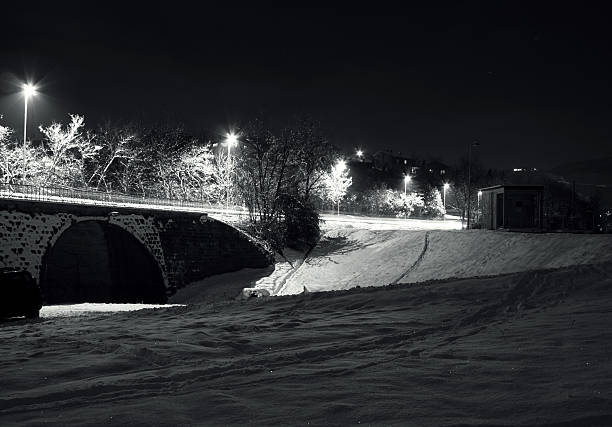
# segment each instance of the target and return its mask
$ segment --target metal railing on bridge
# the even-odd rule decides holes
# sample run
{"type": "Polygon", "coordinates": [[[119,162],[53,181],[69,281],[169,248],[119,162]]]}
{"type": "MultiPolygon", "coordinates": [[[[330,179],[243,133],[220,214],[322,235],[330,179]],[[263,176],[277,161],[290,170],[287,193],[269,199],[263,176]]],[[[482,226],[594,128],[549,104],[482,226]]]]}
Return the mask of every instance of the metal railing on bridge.
{"type": "Polygon", "coordinates": [[[247,214],[243,207],[237,206],[228,207],[204,201],[185,200],[132,195],[99,191],[91,189],[82,189],[66,187],[40,186],[25,184],[14,184],[0,183],[0,198],[51,202],[114,207],[129,207],[195,212],[209,213],[214,212],[233,212],[240,215],[247,214]]]}

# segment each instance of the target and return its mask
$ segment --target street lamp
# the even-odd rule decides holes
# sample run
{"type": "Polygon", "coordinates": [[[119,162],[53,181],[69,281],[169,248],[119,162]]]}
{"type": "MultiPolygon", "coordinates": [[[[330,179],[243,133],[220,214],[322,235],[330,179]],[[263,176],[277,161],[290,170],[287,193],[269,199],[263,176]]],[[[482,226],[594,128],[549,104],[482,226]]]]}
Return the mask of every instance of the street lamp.
{"type": "Polygon", "coordinates": [[[236,146],[238,143],[238,137],[236,134],[232,133],[227,133],[226,135],[225,144],[227,145],[228,149],[228,159],[229,159],[231,152],[231,148],[232,146],[236,146]]]}
{"type": "Polygon", "coordinates": [[[467,229],[470,230],[471,216],[471,167],[472,147],[479,147],[480,145],[478,141],[474,141],[468,145],[468,189],[467,212],[467,229]]]}
{"type": "Polygon", "coordinates": [[[226,133],[225,145],[226,143],[228,151],[227,156],[227,161],[228,183],[226,199],[226,210],[229,210],[230,186],[231,182],[231,177],[230,173],[231,169],[231,147],[238,145],[238,136],[232,132],[226,133]]]}
{"type": "Polygon", "coordinates": [[[407,190],[407,185],[410,181],[411,179],[410,175],[406,174],[404,177],[404,193],[406,198],[407,190]]]}
{"type": "Polygon", "coordinates": [[[361,160],[363,156],[364,153],[363,152],[361,149],[359,149],[356,151],[356,155],[359,160],[361,160]]]}
{"type": "Polygon", "coordinates": [[[481,190],[479,190],[477,194],[477,220],[480,221],[481,215],[481,206],[482,194],[483,194],[481,190]]]}
{"type": "Polygon", "coordinates": [[[446,211],[446,206],[445,202],[446,194],[447,189],[451,186],[450,185],[449,183],[444,183],[443,186],[443,205],[445,213],[446,211]]]}
{"type": "MultiPolygon", "coordinates": [[[[335,172],[333,171],[332,170],[335,179],[341,179],[342,173],[346,170],[347,166],[346,165],[346,161],[342,159],[339,159],[336,164],[335,168],[335,172]]],[[[339,212],[340,198],[338,198],[337,205],[337,214],[339,217],[339,212]]]]}
{"type": "Polygon", "coordinates": [[[24,134],[23,139],[22,160],[23,164],[22,166],[23,180],[25,184],[26,166],[26,150],[27,128],[27,121],[28,103],[28,99],[36,94],[36,87],[29,83],[24,83],[22,87],[22,92],[24,96],[24,134]]]}

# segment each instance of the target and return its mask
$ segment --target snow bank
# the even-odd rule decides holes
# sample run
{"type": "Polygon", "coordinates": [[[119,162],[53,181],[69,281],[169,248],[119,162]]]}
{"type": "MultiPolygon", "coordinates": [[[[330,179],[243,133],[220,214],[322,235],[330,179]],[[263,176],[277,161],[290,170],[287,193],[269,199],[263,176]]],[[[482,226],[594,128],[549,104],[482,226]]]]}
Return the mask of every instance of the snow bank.
{"type": "Polygon", "coordinates": [[[454,231],[439,232],[435,231],[428,232],[428,247],[421,261],[398,281],[402,283],[410,283],[438,279],[472,277],[497,275],[530,270],[551,269],[576,265],[591,264],[612,261],[612,235],[598,235],[547,233],[542,234],[526,233],[517,233],[473,230],[468,232],[454,231]]]}
{"type": "Polygon", "coordinates": [[[451,278],[490,276],[523,271],[555,268],[612,261],[612,235],[550,234],[513,233],[478,230],[466,231],[451,231],[363,230],[344,228],[327,232],[305,262],[293,274],[276,295],[300,294],[305,288],[309,291],[341,290],[353,287],[382,286],[392,283],[411,283],[451,278]]]}
{"type": "Polygon", "coordinates": [[[234,299],[242,293],[243,288],[247,288],[256,284],[257,280],[263,277],[268,277],[273,271],[274,267],[268,267],[259,269],[247,268],[234,272],[216,275],[194,282],[180,289],[168,299],[170,303],[196,304],[201,303],[212,303],[227,300],[234,299]]]}
{"type": "Polygon", "coordinates": [[[106,313],[112,313],[134,311],[146,309],[153,309],[175,307],[184,306],[180,304],[139,304],[117,303],[82,303],[78,304],[71,304],[59,305],[43,306],[40,311],[40,318],[70,317],[90,315],[106,313]]]}
{"type": "Polygon", "coordinates": [[[348,215],[335,215],[323,214],[320,216],[323,221],[322,229],[327,230],[342,227],[353,227],[362,229],[379,230],[462,230],[462,223],[458,217],[447,215],[445,220],[431,219],[398,218],[376,217],[372,217],[348,215]]]}

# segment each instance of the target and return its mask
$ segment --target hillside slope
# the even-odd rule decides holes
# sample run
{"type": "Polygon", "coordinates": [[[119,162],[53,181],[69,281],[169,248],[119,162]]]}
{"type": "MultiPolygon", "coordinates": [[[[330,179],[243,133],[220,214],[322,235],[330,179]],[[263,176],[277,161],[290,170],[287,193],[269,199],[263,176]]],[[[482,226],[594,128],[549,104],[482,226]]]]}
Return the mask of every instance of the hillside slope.
{"type": "Polygon", "coordinates": [[[383,231],[344,228],[328,231],[309,256],[279,291],[278,295],[296,294],[305,291],[318,291],[346,289],[357,286],[383,286],[390,283],[411,283],[442,279],[490,276],[524,271],[555,268],[612,261],[612,235],[507,233],[481,230],[463,231],[409,231],[405,230],[383,231]]]}

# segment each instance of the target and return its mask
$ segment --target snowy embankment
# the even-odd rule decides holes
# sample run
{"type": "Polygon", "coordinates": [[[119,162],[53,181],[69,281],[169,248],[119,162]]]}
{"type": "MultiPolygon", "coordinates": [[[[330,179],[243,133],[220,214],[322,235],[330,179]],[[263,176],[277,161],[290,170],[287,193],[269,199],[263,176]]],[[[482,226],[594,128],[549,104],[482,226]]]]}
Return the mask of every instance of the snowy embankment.
{"type": "Polygon", "coordinates": [[[119,312],[125,312],[152,309],[175,307],[184,306],[181,304],[165,304],[161,305],[155,304],[123,303],[83,303],[79,304],[71,304],[59,305],[43,306],[40,312],[40,318],[68,317],[73,317],[94,315],[99,315],[104,313],[111,314],[119,312]]]}
{"type": "Polygon", "coordinates": [[[232,302],[72,318],[56,318],[0,323],[0,419],[2,425],[257,425],[412,425],[425,426],[526,425],[535,426],[612,425],[612,263],[513,274],[492,278],[466,279],[415,286],[405,285],[232,302]]]}
{"type": "Polygon", "coordinates": [[[341,227],[353,227],[362,229],[379,230],[462,230],[462,223],[459,218],[455,216],[447,215],[445,220],[404,218],[373,217],[349,215],[337,215],[323,214],[319,216],[324,222],[322,228],[325,230],[341,227]]]}
{"type": "Polygon", "coordinates": [[[491,276],[523,271],[547,269],[612,261],[612,235],[507,233],[481,230],[461,231],[432,230],[428,231],[388,230],[367,230],[351,228],[339,228],[328,231],[302,264],[273,295],[284,295],[300,293],[304,291],[319,291],[348,289],[352,287],[383,286],[392,283],[411,283],[443,279],[491,276]]]}

